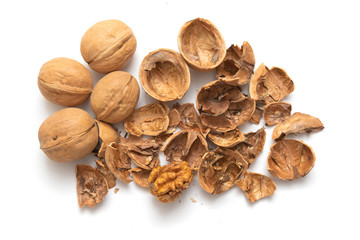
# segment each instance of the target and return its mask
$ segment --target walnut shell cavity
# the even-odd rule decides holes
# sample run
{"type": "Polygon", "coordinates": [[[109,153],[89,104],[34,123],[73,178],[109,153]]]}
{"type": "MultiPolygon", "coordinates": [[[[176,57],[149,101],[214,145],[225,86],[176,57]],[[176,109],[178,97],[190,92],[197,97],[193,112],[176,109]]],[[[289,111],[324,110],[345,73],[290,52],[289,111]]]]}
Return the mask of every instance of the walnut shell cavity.
{"type": "Polygon", "coordinates": [[[317,118],[307,114],[296,112],[289,117],[284,121],[278,124],[273,131],[272,138],[274,140],[278,140],[286,136],[286,135],[293,134],[305,133],[306,132],[310,134],[310,133],[318,131],[321,131],[324,127],[323,123],[317,118]]]}
{"type": "Polygon", "coordinates": [[[91,107],[96,116],[97,119],[108,123],[117,123],[123,120],[127,117],[133,112],[138,101],[140,92],[139,85],[136,79],[130,74],[126,72],[120,71],[116,71],[110,73],[101,78],[94,88],[90,100],[91,107]]]}
{"type": "Polygon", "coordinates": [[[96,165],[96,169],[104,176],[107,182],[108,186],[109,190],[110,189],[116,186],[116,178],[111,172],[108,168],[104,160],[95,160],[96,165]]]}
{"type": "Polygon", "coordinates": [[[106,20],[97,23],[88,29],[83,36],[81,40],[81,44],[80,48],[83,59],[87,62],[92,69],[101,73],[107,73],[118,70],[125,66],[126,64],[133,55],[136,49],[137,43],[133,32],[126,24],[119,20],[106,20]]]}
{"type": "Polygon", "coordinates": [[[248,165],[242,156],[238,151],[224,148],[218,148],[213,151],[207,153],[203,157],[200,166],[198,170],[198,180],[202,188],[207,192],[211,194],[219,194],[224,192],[228,190],[233,187],[238,180],[240,180],[247,170],[248,165]]]}
{"type": "Polygon", "coordinates": [[[249,90],[250,96],[254,99],[262,102],[266,104],[273,102],[277,102],[280,101],[292,92],[293,92],[295,87],[293,82],[286,72],[283,69],[276,67],[271,68],[270,70],[262,63],[256,70],[250,81],[249,90]]]}
{"type": "Polygon", "coordinates": [[[104,176],[97,170],[93,167],[89,165],[81,164],[77,164],[75,170],[77,182],[76,188],[77,192],[78,202],[80,208],[84,206],[94,207],[96,205],[101,202],[108,192],[108,185],[106,180],[104,176]]]}
{"type": "Polygon", "coordinates": [[[70,107],[79,105],[86,101],[92,92],[93,82],[90,71],[80,63],[70,58],[58,57],[60,58],[55,58],[45,63],[41,68],[38,77],[38,86],[41,93],[47,100],[58,105],[70,107]]]}
{"type": "Polygon", "coordinates": [[[189,21],[184,24],[180,30],[178,37],[178,47],[181,54],[186,61],[190,66],[196,70],[201,71],[209,71],[219,66],[223,61],[225,57],[226,53],[226,45],[224,40],[221,34],[214,24],[208,20],[200,18],[196,18],[196,19],[189,21]]]}
{"type": "Polygon", "coordinates": [[[157,100],[166,102],[181,99],[185,95],[189,88],[191,83],[190,72],[188,66],[180,54],[170,49],[158,49],[148,54],[143,60],[140,66],[139,75],[140,82],[145,91],[151,96],[157,100]]]}
{"type": "Polygon", "coordinates": [[[249,43],[245,41],[241,48],[237,45],[232,45],[227,49],[225,58],[223,62],[216,68],[216,74],[218,79],[230,85],[239,86],[244,85],[248,83],[254,71],[255,57],[252,49],[249,43]]]}
{"type": "Polygon", "coordinates": [[[114,142],[107,146],[107,148],[105,152],[105,161],[107,166],[110,171],[116,178],[125,183],[129,183],[133,180],[131,180],[129,175],[129,171],[131,168],[131,160],[127,153],[127,151],[126,147],[118,143],[114,142]]]}
{"type": "Polygon", "coordinates": [[[168,117],[170,111],[166,104],[161,102],[157,102],[155,103],[146,105],[142,107],[138,108],[134,111],[132,113],[128,118],[124,120],[124,127],[126,131],[132,135],[137,136],[146,135],[153,136],[157,136],[162,133],[167,131],[169,124],[169,115],[168,117]]]}
{"type": "Polygon", "coordinates": [[[198,168],[202,157],[208,150],[208,144],[206,140],[200,132],[188,129],[190,130],[182,130],[174,134],[166,140],[161,149],[164,153],[168,161],[175,162],[183,161],[187,162],[192,170],[196,171],[198,168]]]}
{"type": "Polygon", "coordinates": [[[282,102],[272,102],[274,103],[270,103],[265,106],[264,107],[264,119],[267,125],[275,125],[282,122],[291,115],[291,113],[292,107],[290,103],[282,102]]]}
{"type": "Polygon", "coordinates": [[[247,171],[244,176],[244,178],[240,180],[237,184],[244,192],[246,197],[250,202],[254,202],[260,199],[265,197],[272,196],[274,193],[276,189],[276,185],[275,184],[271,178],[261,174],[250,172],[247,171]]]}
{"type": "Polygon", "coordinates": [[[109,144],[113,142],[119,142],[120,136],[117,130],[110,124],[95,119],[95,121],[97,125],[99,133],[99,139],[98,144],[95,150],[96,153],[99,158],[104,158],[106,149],[109,144]]]}
{"type": "Polygon", "coordinates": [[[94,121],[86,111],[76,108],[65,108],[49,116],[41,125],[38,132],[38,137],[42,151],[51,159],[58,162],[71,162],[83,158],[94,150],[98,142],[98,131],[94,121]]]}
{"type": "Polygon", "coordinates": [[[227,132],[221,133],[213,133],[211,132],[207,135],[208,137],[212,142],[218,146],[226,148],[233,147],[241,142],[245,141],[245,137],[241,130],[237,128],[234,128],[236,129],[227,132]]]}
{"type": "Polygon", "coordinates": [[[152,170],[148,170],[141,168],[133,168],[130,170],[129,171],[135,183],[144,188],[149,188],[150,186],[149,181],[148,181],[151,171],[152,170]]]}

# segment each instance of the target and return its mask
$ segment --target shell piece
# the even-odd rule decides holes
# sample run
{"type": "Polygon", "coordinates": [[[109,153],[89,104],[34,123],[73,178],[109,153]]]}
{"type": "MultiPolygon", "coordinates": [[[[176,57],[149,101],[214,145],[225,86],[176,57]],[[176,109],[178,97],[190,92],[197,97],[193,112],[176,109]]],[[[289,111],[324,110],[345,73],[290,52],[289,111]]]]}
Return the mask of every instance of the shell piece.
{"type": "Polygon", "coordinates": [[[250,96],[254,99],[266,103],[277,102],[281,100],[292,92],[293,92],[295,87],[293,82],[291,79],[283,69],[276,67],[271,68],[270,70],[262,63],[255,72],[250,81],[249,90],[250,96]]]}
{"type": "Polygon", "coordinates": [[[244,179],[241,179],[237,184],[244,192],[246,197],[250,202],[254,202],[262,198],[273,195],[276,189],[276,185],[275,184],[271,178],[261,174],[250,172],[246,172],[244,176],[244,179]]]}
{"type": "Polygon", "coordinates": [[[196,19],[189,21],[184,24],[180,30],[178,37],[178,45],[180,53],[191,67],[199,71],[209,71],[219,66],[224,59],[226,54],[226,47],[225,42],[221,34],[214,24],[208,20],[200,18],[196,18],[196,19]]]}
{"type": "Polygon", "coordinates": [[[127,153],[126,147],[118,143],[111,143],[111,144],[107,146],[107,148],[105,152],[105,161],[107,166],[113,175],[120,180],[125,183],[128,183],[132,181],[129,176],[129,170],[131,167],[131,162],[130,158],[127,153]]]}
{"type": "Polygon", "coordinates": [[[90,98],[91,107],[96,116],[97,119],[103,121],[110,123],[117,123],[123,120],[131,114],[135,108],[139,98],[139,91],[140,93],[139,85],[136,79],[130,74],[126,72],[120,71],[116,71],[108,74],[101,78],[94,88],[93,92],[90,98]]]}
{"type": "Polygon", "coordinates": [[[168,138],[160,150],[164,152],[167,160],[173,162],[186,161],[189,165],[192,170],[197,170],[200,163],[202,157],[208,150],[208,145],[206,140],[200,132],[192,130],[181,130],[168,138]]]}
{"type": "Polygon", "coordinates": [[[169,128],[176,128],[180,122],[181,118],[180,119],[180,115],[177,109],[172,109],[169,113],[168,115],[169,119],[169,128]]]}
{"type": "Polygon", "coordinates": [[[38,137],[42,151],[52,160],[60,162],[71,162],[83,158],[94,150],[98,142],[98,131],[95,122],[87,112],[81,109],[75,108],[65,108],[49,116],[41,125],[38,132],[38,137]]]}
{"type": "Polygon", "coordinates": [[[303,177],[308,174],[313,167],[315,163],[316,158],[314,153],[311,147],[307,145],[303,142],[298,140],[288,139],[284,139],[275,143],[271,146],[269,155],[267,161],[267,169],[273,176],[283,180],[291,180],[303,177]]]}
{"type": "Polygon", "coordinates": [[[124,127],[127,132],[133,135],[137,136],[146,135],[153,136],[157,136],[163,132],[167,131],[169,123],[169,109],[165,103],[159,102],[154,103],[146,105],[142,107],[136,109],[128,118],[124,120],[124,127]]]}
{"type": "Polygon", "coordinates": [[[264,111],[263,105],[262,107],[257,101],[256,103],[256,107],[254,112],[249,121],[252,123],[257,124],[257,126],[260,122],[264,111]]]}
{"type": "Polygon", "coordinates": [[[106,165],[105,161],[103,160],[95,160],[96,165],[96,169],[104,176],[107,182],[108,186],[109,190],[110,189],[116,186],[116,179],[115,177],[110,171],[106,165]]]}
{"type": "Polygon", "coordinates": [[[291,113],[292,108],[291,104],[284,102],[275,102],[267,104],[264,108],[264,119],[267,125],[275,125],[282,122],[288,117],[292,114],[291,113]]]}
{"type": "Polygon", "coordinates": [[[133,168],[129,170],[129,171],[135,183],[141,186],[141,187],[148,188],[150,187],[149,181],[148,181],[151,171],[152,170],[148,170],[141,168],[133,168]]]}
{"type": "Polygon", "coordinates": [[[97,170],[93,167],[89,165],[81,164],[77,164],[75,170],[77,182],[76,188],[77,192],[78,202],[80,208],[86,205],[86,206],[93,207],[102,201],[108,192],[108,187],[107,182],[104,176],[97,170]]]}
{"type": "Polygon", "coordinates": [[[242,156],[238,151],[229,149],[217,148],[216,150],[211,152],[207,152],[203,157],[200,166],[198,170],[198,179],[201,187],[206,191],[211,194],[219,194],[230,189],[243,176],[247,170],[248,166],[247,162],[244,160],[242,156]]]}
{"type": "Polygon", "coordinates": [[[218,146],[227,148],[229,147],[233,147],[241,142],[245,141],[245,137],[241,130],[237,128],[235,128],[235,129],[228,132],[220,133],[210,133],[208,134],[208,138],[215,144],[218,146]]]}
{"type": "Polygon", "coordinates": [[[104,158],[106,148],[110,143],[115,142],[119,142],[120,137],[118,132],[112,125],[95,119],[95,121],[97,125],[99,133],[99,140],[97,148],[96,147],[95,152],[97,152],[97,156],[100,158],[104,158]]]}
{"type": "Polygon", "coordinates": [[[222,81],[230,85],[238,86],[246,84],[250,79],[254,71],[255,59],[254,55],[253,50],[248,42],[244,41],[241,48],[237,45],[232,45],[227,49],[225,59],[216,69],[217,78],[222,81]]]}
{"type": "Polygon", "coordinates": [[[159,101],[170,101],[180,99],[185,95],[190,86],[191,79],[190,78],[190,72],[188,66],[180,54],[170,49],[166,49],[162,48],[149,53],[143,60],[140,66],[139,77],[141,85],[148,94],[159,101]]]}
{"type": "Polygon", "coordinates": [[[320,131],[324,128],[324,126],[321,121],[317,118],[307,114],[296,112],[289,117],[284,121],[278,124],[273,131],[272,138],[274,140],[278,140],[284,137],[289,134],[297,134],[306,132],[310,134],[311,132],[320,131]]]}

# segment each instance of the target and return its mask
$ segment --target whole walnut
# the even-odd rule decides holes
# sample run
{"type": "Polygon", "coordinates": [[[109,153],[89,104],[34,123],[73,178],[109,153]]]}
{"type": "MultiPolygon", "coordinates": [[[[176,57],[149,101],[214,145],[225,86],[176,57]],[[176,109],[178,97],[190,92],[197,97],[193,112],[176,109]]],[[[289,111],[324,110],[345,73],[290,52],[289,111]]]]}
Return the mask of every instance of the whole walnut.
{"type": "Polygon", "coordinates": [[[88,29],[81,39],[81,53],[84,59],[89,65],[94,70],[101,73],[107,73],[121,69],[133,55],[136,49],[137,44],[136,39],[131,29],[126,24],[119,20],[106,20],[97,23],[88,29]]]}
{"type": "Polygon", "coordinates": [[[55,58],[45,63],[41,68],[38,77],[38,86],[43,96],[51,102],[63,106],[76,106],[86,101],[92,91],[93,83],[92,77],[90,71],[84,66],[78,62],[72,59],[63,57],[55,58]]]}
{"type": "Polygon", "coordinates": [[[122,71],[116,71],[108,74],[101,79],[99,81],[94,88],[90,100],[91,107],[96,116],[97,119],[103,121],[110,123],[117,123],[123,120],[131,114],[134,110],[139,98],[139,85],[136,79],[130,74],[126,72],[122,71]]]}
{"type": "Polygon", "coordinates": [[[62,162],[71,162],[83,158],[94,150],[98,141],[98,130],[95,124],[95,122],[87,112],[81,109],[75,108],[65,108],[53,114],[44,121],[41,125],[38,132],[38,136],[40,144],[40,147],[49,158],[55,161],[62,162]]]}

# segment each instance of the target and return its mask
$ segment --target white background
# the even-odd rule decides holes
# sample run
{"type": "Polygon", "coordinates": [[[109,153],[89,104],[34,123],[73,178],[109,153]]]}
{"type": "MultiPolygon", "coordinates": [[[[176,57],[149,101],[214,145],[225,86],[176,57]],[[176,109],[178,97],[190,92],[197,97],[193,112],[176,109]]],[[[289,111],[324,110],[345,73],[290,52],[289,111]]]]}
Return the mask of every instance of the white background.
{"type": "MultiPolygon", "coordinates": [[[[0,2],[1,119],[1,156],[0,239],[153,239],[253,239],[313,239],[317,238],[348,239],[359,239],[359,174],[360,170],[358,112],[360,38],[359,33],[360,13],[355,1],[238,1],[100,1],[4,1],[0,2]],[[80,40],[85,31],[96,22],[107,19],[120,19],[131,27],[137,39],[138,46],[132,61],[124,68],[138,79],[138,68],[143,58],[148,52],[163,47],[177,50],[177,35],[183,23],[197,17],[208,18],[219,28],[228,46],[248,41],[255,51],[256,67],[263,61],[268,67],[277,66],[285,69],[295,82],[295,91],[285,99],[293,105],[293,112],[304,112],[320,118],[326,127],[322,132],[297,137],[313,147],[317,158],[314,169],[304,178],[288,182],[276,180],[277,190],[273,196],[251,204],[237,187],[218,196],[211,196],[200,188],[196,177],[188,189],[174,203],[162,204],[145,190],[132,183],[128,185],[118,182],[119,191],[116,195],[111,189],[104,201],[93,209],[85,207],[79,210],[76,195],[75,163],[57,163],[48,159],[39,148],[37,132],[42,121],[61,108],[45,100],[37,88],[37,75],[42,64],[55,57],[65,56],[75,59],[86,65],[80,54],[80,40]]],[[[194,102],[196,92],[202,85],[215,79],[215,72],[201,73],[192,70],[191,88],[180,103],[194,102]]],[[[267,127],[267,143],[263,151],[249,170],[270,176],[266,169],[266,160],[272,140],[270,136],[273,128],[267,127]]],[[[141,90],[138,107],[155,101],[141,90]]],[[[246,124],[240,128],[244,132],[256,130],[263,125],[263,120],[260,125],[246,124]]],[[[93,163],[95,156],[90,156],[76,163],[93,163]]],[[[103,76],[92,71],[94,84],[103,76]]],[[[88,101],[80,107],[92,113],[88,101]]]]}

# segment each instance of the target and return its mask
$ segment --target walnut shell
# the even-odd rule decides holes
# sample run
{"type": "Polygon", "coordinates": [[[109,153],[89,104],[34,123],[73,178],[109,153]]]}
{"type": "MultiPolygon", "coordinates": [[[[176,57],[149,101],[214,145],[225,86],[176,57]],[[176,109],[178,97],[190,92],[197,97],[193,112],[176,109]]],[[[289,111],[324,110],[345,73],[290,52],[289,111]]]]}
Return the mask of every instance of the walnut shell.
{"type": "Polygon", "coordinates": [[[233,147],[241,142],[245,141],[245,137],[241,130],[237,128],[234,128],[236,129],[227,132],[221,133],[211,133],[211,132],[207,135],[210,140],[215,144],[218,146],[227,148],[229,147],[233,147]]]}
{"type": "Polygon", "coordinates": [[[183,59],[180,54],[170,49],[166,49],[162,48],[149,53],[143,60],[140,66],[139,75],[140,82],[145,91],[154,98],[160,101],[171,101],[181,99],[187,92],[190,86],[190,72],[186,63],[183,59]]]}
{"type": "Polygon", "coordinates": [[[131,167],[131,160],[127,153],[127,151],[126,147],[118,143],[113,142],[107,146],[105,153],[105,158],[104,158],[107,166],[111,173],[118,179],[125,183],[128,183],[132,181],[129,175],[129,171],[131,167]]]}
{"type": "Polygon", "coordinates": [[[55,58],[45,63],[41,68],[38,77],[38,87],[43,96],[50,102],[63,106],[76,106],[86,101],[92,92],[93,82],[90,71],[80,63],[70,58],[58,57],[60,58],[55,58]]]}
{"type": "Polygon", "coordinates": [[[103,121],[110,123],[117,123],[123,120],[131,114],[134,110],[139,98],[139,91],[140,93],[139,85],[136,79],[129,73],[122,71],[116,71],[108,74],[103,77],[95,86],[92,94],[90,100],[91,107],[96,116],[97,119],[103,121]]]}
{"type": "Polygon", "coordinates": [[[200,18],[196,18],[196,19],[189,21],[184,24],[180,30],[178,37],[178,47],[181,54],[189,65],[193,68],[199,71],[209,71],[219,66],[223,61],[225,57],[226,53],[226,47],[225,42],[221,34],[214,24],[208,20],[200,18]]]}
{"type": "Polygon", "coordinates": [[[129,170],[129,171],[135,183],[142,187],[147,188],[151,187],[148,180],[151,172],[151,170],[147,170],[142,168],[133,168],[129,170]]]}
{"type": "Polygon", "coordinates": [[[62,162],[71,162],[83,158],[94,150],[98,142],[98,131],[95,122],[87,112],[81,109],[75,108],[65,108],[49,116],[41,125],[38,132],[38,136],[40,144],[40,147],[49,158],[55,161],[62,162]]]}
{"type": "Polygon", "coordinates": [[[275,143],[271,146],[267,161],[267,169],[273,176],[283,180],[291,180],[303,177],[309,173],[313,167],[316,159],[315,154],[310,146],[307,145],[303,142],[298,140],[288,139],[284,139],[275,143]]]}
{"type": "Polygon", "coordinates": [[[96,165],[96,169],[104,176],[107,182],[108,186],[109,190],[110,189],[116,186],[116,178],[111,172],[107,166],[105,161],[103,160],[95,160],[96,165]]]}
{"type": "Polygon", "coordinates": [[[97,125],[99,133],[99,140],[98,145],[96,150],[95,148],[95,152],[97,152],[97,156],[100,158],[104,158],[105,152],[108,145],[113,142],[119,142],[120,136],[117,130],[111,125],[107,123],[95,119],[95,121],[97,125]]]}
{"type": "Polygon", "coordinates": [[[265,106],[264,107],[264,119],[267,125],[275,125],[282,122],[288,117],[292,114],[291,113],[292,107],[290,103],[282,102],[272,102],[274,103],[270,103],[265,106]]]}
{"type": "Polygon", "coordinates": [[[244,179],[241,179],[237,184],[244,192],[246,197],[250,202],[254,202],[262,198],[273,195],[276,189],[276,185],[275,184],[271,178],[261,174],[250,172],[247,171],[244,176],[244,179]]]}
{"type": "Polygon", "coordinates": [[[101,73],[107,73],[121,69],[129,60],[133,55],[136,49],[137,44],[136,39],[131,29],[126,24],[119,20],[105,20],[95,24],[86,31],[81,40],[81,44],[80,48],[82,56],[92,69],[101,73]]]}

